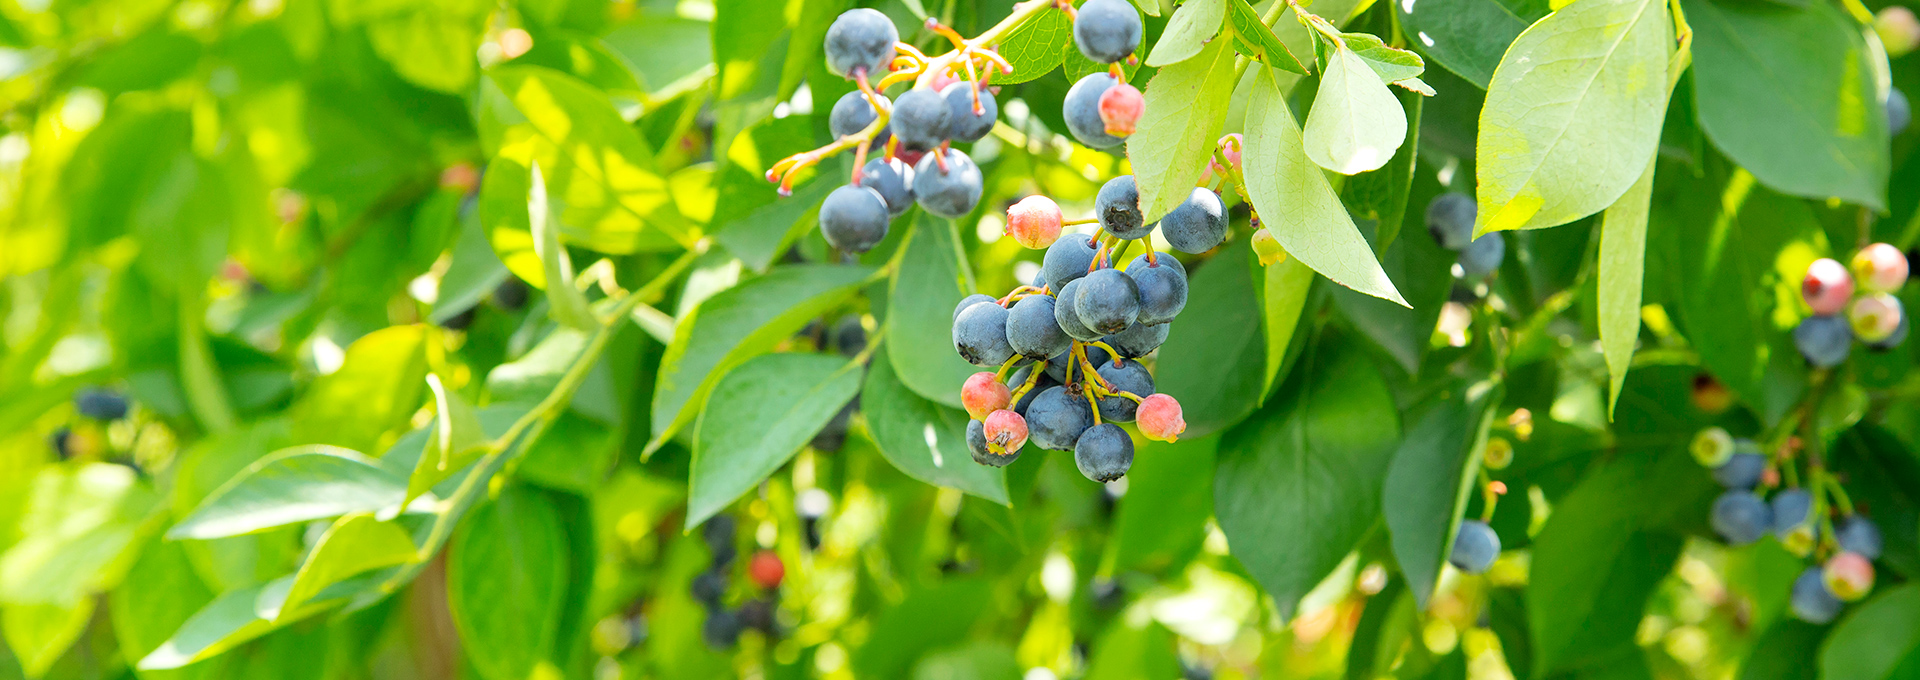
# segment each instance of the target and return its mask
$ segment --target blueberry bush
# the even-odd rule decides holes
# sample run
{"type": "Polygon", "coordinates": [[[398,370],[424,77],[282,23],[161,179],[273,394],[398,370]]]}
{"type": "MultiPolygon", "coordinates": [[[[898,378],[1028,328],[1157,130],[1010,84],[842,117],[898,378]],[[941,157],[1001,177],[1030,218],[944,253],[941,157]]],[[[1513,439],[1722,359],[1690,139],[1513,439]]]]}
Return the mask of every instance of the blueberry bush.
{"type": "Polygon", "coordinates": [[[1906,93],[1920,90],[1920,22],[1909,7],[1862,0],[0,0],[0,680],[850,678],[1084,680],[1237,678],[1885,680],[1920,677],[1920,347],[1909,341],[1909,263],[1920,244],[1920,143],[1906,93]]]}

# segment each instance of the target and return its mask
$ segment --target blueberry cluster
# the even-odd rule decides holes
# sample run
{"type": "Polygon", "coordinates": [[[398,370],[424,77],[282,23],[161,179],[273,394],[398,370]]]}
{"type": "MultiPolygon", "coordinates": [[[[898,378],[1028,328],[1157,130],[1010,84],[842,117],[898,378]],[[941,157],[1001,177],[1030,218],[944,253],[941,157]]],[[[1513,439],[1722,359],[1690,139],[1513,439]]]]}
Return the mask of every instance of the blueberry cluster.
{"type": "Polygon", "coordinates": [[[1118,145],[1134,132],[1136,123],[1144,108],[1144,98],[1138,89],[1126,83],[1117,62],[1130,59],[1139,46],[1143,30],[1142,23],[1133,6],[1125,0],[1089,0],[1076,11],[1073,22],[1073,34],[1078,50],[1091,61],[1113,65],[1108,71],[1088,74],[1072,85],[1064,99],[1063,112],[1070,134],[1084,145],[1094,148],[1110,148],[1118,145]]]}
{"type": "Polygon", "coordinates": [[[731,567],[736,557],[734,520],[729,515],[717,515],[703,524],[702,535],[712,554],[710,568],[694,578],[691,587],[692,596],[706,609],[707,617],[702,626],[703,638],[711,648],[728,649],[735,645],[741,632],[747,629],[759,630],[770,636],[777,633],[775,614],[778,604],[778,588],[785,575],[784,565],[776,554],[767,550],[758,551],[748,562],[748,577],[758,588],[759,594],[742,603],[737,609],[726,608],[725,599],[730,586],[731,567]]]}
{"type": "Polygon", "coordinates": [[[1504,238],[1500,232],[1491,232],[1474,239],[1473,235],[1477,214],[1477,206],[1473,197],[1457,192],[1449,192],[1436,197],[1429,203],[1426,212],[1426,222],[1430,233],[1438,244],[1459,254],[1458,263],[1464,276],[1470,279],[1483,278],[1498,269],[1505,255],[1504,238]]]}
{"type": "Polygon", "coordinates": [[[1820,625],[1835,619],[1845,602],[1858,601],[1872,589],[1874,578],[1873,560],[1880,556],[1883,544],[1880,531],[1872,520],[1854,513],[1844,501],[1829,505],[1825,488],[1784,488],[1765,498],[1765,489],[1780,485],[1775,463],[1752,439],[1736,438],[1720,427],[1710,427],[1699,432],[1690,444],[1690,452],[1726,490],[1713,503],[1709,524],[1729,545],[1753,543],[1770,534],[1792,554],[1817,559],[1802,572],[1792,586],[1790,605],[1795,616],[1820,625]],[[1831,505],[1840,505],[1838,517],[1829,512],[1831,505]]]}
{"type": "Polygon", "coordinates": [[[1830,368],[1845,363],[1855,338],[1876,350],[1889,349],[1903,342],[1909,331],[1909,321],[1898,298],[1894,295],[1908,279],[1909,265],[1905,256],[1898,248],[1886,243],[1874,243],[1860,250],[1851,258],[1851,269],[1830,258],[1821,258],[1810,265],[1801,283],[1802,299],[1813,312],[1793,330],[1794,342],[1801,354],[1815,367],[1830,368]]]}

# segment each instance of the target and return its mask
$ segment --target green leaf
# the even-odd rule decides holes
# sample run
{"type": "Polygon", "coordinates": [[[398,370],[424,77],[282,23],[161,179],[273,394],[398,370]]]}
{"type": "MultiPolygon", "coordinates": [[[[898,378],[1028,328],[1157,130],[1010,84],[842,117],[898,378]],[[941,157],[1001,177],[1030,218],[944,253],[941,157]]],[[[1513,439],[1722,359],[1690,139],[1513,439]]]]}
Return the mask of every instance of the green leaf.
{"type": "Polygon", "coordinates": [[[519,680],[530,677],[537,666],[552,656],[564,602],[569,561],[567,539],[560,515],[540,492],[523,487],[509,487],[495,500],[475,510],[462,527],[449,550],[447,562],[448,608],[476,670],[487,680],[519,680]]]}
{"type": "Polygon", "coordinates": [[[1189,0],[1174,11],[1159,39],[1153,44],[1152,49],[1145,62],[1148,67],[1163,67],[1189,59],[1200,53],[1202,48],[1220,34],[1227,7],[1227,0],[1189,0]]]}
{"type": "Polygon", "coordinates": [[[1488,87],[1495,71],[1508,47],[1527,27],[1527,23],[1516,16],[1498,0],[1419,0],[1415,2],[1394,2],[1393,6],[1413,46],[1443,67],[1484,90],[1488,87]]]}
{"type": "Polygon", "coordinates": [[[427,369],[425,346],[432,333],[431,328],[421,325],[387,327],[361,337],[349,346],[339,370],[317,379],[290,411],[296,441],[328,444],[356,450],[371,450],[378,446],[382,435],[405,426],[421,404],[427,369]]]}
{"type": "Polygon", "coordinates": [[[569,256],[560,244],[558,231],[552,223],[553,216],[548,200],[547,187],[537,160],[530,169],[530,187],[527,203],[530,232],[535,253],[541,261],[549,312],[555,320],[563,325],[578,329],[589,329],[597,326],[584,295],[575,285],[575,273],[569,256]]]}
{"type": "Polygon", "coordinates": [[[1603,213],[1599,254],[1598,313],[1602,348],[1610,379],[1608,410],[1610,417],[1630,367],[1640,331],[1640,305],[1645,261],[1646,237],[1655,167],[1651,161],[1640,178],[1620,199],[1603,213]]]}
{"type": "Polygon", "coordinates": [[[30,678],[37,678],[47,673],[86,630],[94,612],[95,600],[82,599],[70,603],[56,604],[14,604],[0,610],[0,628],[4,630],[10,653],[18,657],[22,671],[30,678]]]}
{"type": "Polygon", "coordinates": [[[1159,70],[1144,89],[1145,105],[1135,133],[1125,144],[1140,194],[1140,207],[1147,222],[1156,221],[1186,200],[1211,155],[1216,139],[1220,136],[1230,96],[1235,84],[1234,54],[1224,39],[1210,42],[1193,57],[1159,70]]]}
{"type": "Polygon", "coordinates": [[[871,274],[865,267],[834,265],[793,265],[773,268],[769,273],[711,296],[679,321],[673,341],[662,356],[652,404],[652,438],[647,451],[655,450],[698,414],[712,386],[728,371],[786,339],[813,318],[838,305],[871,274]]]}
{"type": "MultiPolygon", "coordinates": [[[[215,593],[196,572],[183,543],[160,540],[156,537],[141,549],[141,556],[128,573],[126,580],[108,598],[113,632],[122,652],[128,660],[141,658],[155,650],[197,611],[215,599],[215,593]]],[[[176,676],[159,676],[185,680],[198,677],[218,676],[219,666],[208,664],[197,669],[200,673],[185,672],[176,676]]]]}
{"type": "Polygon", "coordinates": [[[489,5],[469,0],[396,0],[388,2],[369,3],[350,0],[332,0],[327,3],[328,17],[343,27],[363,25],[375,51],[403,77],[420,86],[451,93],[462,93],[471,83],[477,70],[475,57],[489,5]]]}
{"type": "MultiPolygon", "coordinates": [[[[69,466],[48,466],[34,476],[19,522],[20,538],[0,556],[0,604],[71,606],[97,592],[116,587],[135,555],[130,551],[150,511],[158,504],[159,497],[126,466],[96,462],[69,466]]],[[[41,614],[53,616],[51,609],[41,614]]]]}
{"type": "Polygon", "coordinates": [[[1336,48],[1329,56],[1312,109],[1305,124],[1303,142],[1305,154],[1320,166],[1345,175],[1375,170],[1387,164],[1407,136],[1407,119],[1398,100],[1364,59],[1349,49],[1336,48]]]}
{"type": "Polygon", "coordinates": [[[885,678],[905,678],[911,664],[929,651],[962,638],[975,621],[979,619],[992,599],[992,582],[982,579],[955,579],[914,590],[902,601],[875,617],[872,636],[854,654],[853,667],[858,677],[885,678]]]}
{"type": "Polygon", "coordinates": [[[1755,641],[1752,652],[1740,665],[1738,680],[1789,680],[1819,677],[1819,649],[1827,631],[1827,626],[1808,623],[1792,617],[1784,617],[1774,622],[1755,641]]]}
{"type": "Polygon", "coordinates": [[[342,582],[326,589],[313,600],[295,612],[281,612],[281,606],[296,577],[288,575],[256,586],[225,592],[192,615],[167,641],[138,661],[136,669],[145,671],[175,669],[210,658],[286,625],[341,604],[348,598],[374,590],[378,573],[342,582]]]}
{"type": "Polygon", "coordinates": [[[1237,242],[1192,272],[1188,307],[1171,324],[1168,339],[1157,352],[1156,391],[1172,395],[1181,402],[1188,426],[1183,437],[1198,438],[1223,430],[1255,410],[1265,393],[1261,370],[1264,361],[1261,328],[1262,311],[1249,247],[1237,242]]]}
{"type": "Polygon", "coordinates": [[[1617,201],[1642,173],[1658,144],[1668,97],[1668,60],[1674,45],[1664,3],[1657,0],[1579,0],[1535,23],[1513,42],[1491,80],[1479,121],[1476,149],[1479,210],[1477,232],[1553,227],[1596,213],[1617,201]]]}
{"type": "Polygon", "coordinates": [[[490,442],[476,412],[458,392],[447,389],[436,374],[429,374],[426,378],[435,398],[436,412],[432,435],[408,481],[407,502],[417,497],[476,458],[490,442]]]}
{"type": "Polygon", "coordinates": [[[686,525],[689,530],[725,508],[788,461],[859,392],[862,381],[862,366],[835,355],[785,353],[759,356],[732,370],[714,387],[696,427],[686,525]]]}
{"type": "Polygon", "coordinates": [[[1092,657],[1088,661],[1086,680],[1140,680],[1181,677],[1182,671],[1177,657],[1176,638],[1164,626],[1148,621],[1136,626],[1132,620],[1116,619],[1094,644],[1092,657]]]}
{"type": "Polygon", "coordinates": [[[1415,78],[1425,72],[1424,60],[1415,52],[1386,45],[1379,37],[1365,33],[1341,33],[1342,37],[1346,42],[1346,47],[1358,56],[1386,83],[1396,83],[1415,78]]]}
{"type": "MultiPolygon", "coordinates": [[[[930,484],[952,488],[1004,505],[1010,504],[1003,470],[981,465],[973,461],[964,439],[968,416],[964,411],[939,405],[920,398],[901,383],[888,362],[875,362],[869,368],[862,394],[861,407],[873,439],[883,456],[897,468],[911,477],[930,484]]],[[[1022,456],[1041,456],[1047,453],[1029,445],[1022,456]]],[[[898,342],[898,338],[889,338],[887,342],[898,342]]]]}
{"type": "Polygon", "coordinates": [[[1173,573],[1199,552],[1207,533],[1207,519],[1213,515],[1212,475],[1220,441],[1216,435],[1196,439],[1184,437],[1174,443],[1152,443],[1139,448],[1130,472],[1126,499],[1118,505],[1101,573],[1143,572],[1161,574],[1173,573]]]}
{"type": "Polygon", "coordinates": [[[1314,272],[1295,257],[1288,257],[1282,261],[1264,268],[1262,280],[1263,332],[1266,341],[1264,377],[1260,391],[1261,396],[1270,394],[1275,380],[1279,378],[1286,360],[1289,347],[1298,331],[1304,309],[1311,292],[1314,272]]]}
{"type": "Polygon", "coordinates": [[[1920,585],[1908,584],[1885,590],[1850,614],[1833,629],[1820,653],[1821,678],[1828,680],[1890,680],[1897,677],[1912,677],[1906,674],[1915,669],[1914,655],[1920,651],[1920,585]]]}
{"type": "Polygon", "coordinates": [[[246,534],[298,522],[329,518],[351,513],[377,511],[399,504],[406,495],[406,482],[374,460],[352,451],[324,445],[288,448],[257,461],[210,496],[166,533],[170,539],[207,539],[246,534]]]}
{"type": "Polygon", "coordinates": [[[1267,65],[1301,75],[1306,75],[1307,71],[1284,42],[1261,19],[1260,15],[1244,0],[1229,0],[1229,20],[1236,37],[1244,41],[1249,57],[1267,65]]]}
{"type": "Polygon", "coordinates": [[[1277,602],[1281,616],[1290,617],[1298,601],[1340,563],[1379,518],[1381,485],[1399,437],[1398,415],[1383,379],[1361,353],[1343,348],[1338,340],[1329,338],[1302,363],[1274,401],[1223,437],[1215,484],[1216,516],[1234,555],[1277,602]]]}
{"type": "Polygon", "coordinates": [[[406,530],[394,523],[378,521],[371,513],[354,513],[339,518],[322,534],[298,569],[279,609],[282,617],[294,612],[328,588],[349,578],[376,569],[404,564],[416,559],[416,549],[406,530]]]}
{"type": "Polygon", "coordinates": [[[1812,3],[1801,9],[1777,7],[1740,7],[1696,0],[1683,3],[1694,30],[1694,97],[1702,130],[1716,146],[1770,187],[1787,194],[1819,199],[1835,197],[1879,210],[1884,208],[1890,165],[1885,116],[1881,113],[1872,63],[1857,22],[1829,3],[1812,3]]]}
{"type": "Polygon", "coordinates": [[[1039,15],[1026,22],[1006,36],[998,45],[1000,55],[1015,67],[1011,74],[994,74],[993,82],[1003,84],[1017,84],[1040,78],[1062,64],[1066,50],[1074,49],[1072,35],[1072,21],[1062,11],[1042,11],[1039,15]]]}
{"type": "Polygon", "coordinates": [[[440,279],[436,297],[428,320],[439,324],[471,309],[489,297],[512,273],[494,252],[475,210],[460,222],[460,232],[451,251],[447,269],[440,279]]]}
{"type": "Polygon", "coordinates": [[[1362,237],[1321,170],[1304,154],[1302,134],[1271,72],[1262,70],[1255,77],[1247,113],[1246,150],[1243,157],[1248,192],[1263,222],[1291,257],[1341,285],[1403,305],[1407,304],[1379,264],[1366,240],[1362,237]]]}
{"type": "Polygon", "coordinates": [[[1488,430],[1491,424],[1499,390],[1491,385],[1456,382],[1420,413],[1395,454],[1385,479],[1383,512],[1395,557],[1420,608],[1424,610],[1431,598],[1474,487],[1488,430]]]}
{"type": "MultiPolygon", "coordinates": [[[[1409,135],[1388,163],[1379,170],[1357,175],[1346,181],[1339,192],[1352,217],[1359,219],[1373,219],[1376,225],[1373,241],[1375,252],[1387,253],[1401,236],[1409,203],[1418,154],[1420,126],[1426,103],[1424,96],[1412,91],[1403,91],[1394,93],[1405,112],[1409,135]]],[[[1416,220],[1417,228],[1424,227],[1424,219],[1416,220]]]]}
{"type": "Polygon", "coordinates": [[[974,289],[971,281],[972,273],[962,268],[964,260],[954,221],[919,212],[901,247],[905,249],[889,289],[888,312],[884,319],[888,336],[887,358],[900,381],[919,396],[949,407],[960,407],[960,387],[971,374],[984,369],[969,364],[952,349],[953,308],[974,289]]]}

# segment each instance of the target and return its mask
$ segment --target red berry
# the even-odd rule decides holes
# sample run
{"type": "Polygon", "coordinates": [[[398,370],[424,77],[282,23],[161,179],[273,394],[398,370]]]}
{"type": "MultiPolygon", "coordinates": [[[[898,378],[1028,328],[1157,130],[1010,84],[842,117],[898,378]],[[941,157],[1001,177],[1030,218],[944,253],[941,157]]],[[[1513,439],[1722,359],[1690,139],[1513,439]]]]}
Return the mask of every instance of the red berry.
{"type": "Polygon", "coordinates": [[[1871,562],[1860,554],[1849,552],[1840,552],[1828,560],[1823,569],[1823,579],[1829,591],[1841,601],[1856,601],[1862,598],[1872,590],[1875,575],[1871,562]]]}
{"type": "Polygon", "coordinates": [[[1010,455],[1017,452],[1022,448],[1028,437],[1028,427],[1023,417],[1011,410],[1001,409],[990,413],[984,420],[984,432],[988,442],[989,450],[999,455],[1010,455]]]}
{"type": "Polygon", "coordinates": [[[971,375],[963,385],[962,396],[963,406],[974,419],[984,419],[988,414],[1007,407],[1011,401],[1010,389],[998,381],[996,373],[982,371],[971,375]]]}
{"type": "Polygon", "coordinates": [[[478,170],[470,163],[460,162],[444,168],[439,178],[440,187],[456,191],[462,194],[471,193],[478,185],[480,178],[478,170]]]}
{"type": "Polygon", "coordinates": [[[1154,394],[1143,399],[1136,410],[1137,425],[1146,438],[1157,441],[1174,442],[1185,429],[1186,425],[1180,404],[1173,397],[1163,394],[1154,394]]]}
{"type": "Polygon", "coordinates": [[[771,550],[761,550],[754,555],[749,564],[749,575],[752,581],[762,589],[772,589],[779,586],[784,576],[784,565],[778,556],[771,550]]]}
{"type": "Polygon", "coordinates": [[[1909,265],[1904,254],[1898,248],[1886,243],[1874,243],[1862,249],[1851,260],[1852,274],[1861,289],[1874,292],[1895,292],[1903,286],[1909,274],[1909,265]]]}
{"type": "Polygon", "coordinates": [[[1854,293],[1854,283],[1846,267],[1831,258],[1821,258],[1810,265],[1801,285],[1803,299],[1816,315],[1830,315],[1840,313],[1854,293]]]}
{"type": "Polygon", "coordinates": [[[1061,233],[1063,217],[1057,204],[1049,198],[1039,195],[1033,195],[1021,200],[1008,209],[1007,230],[1021,246],[1032,249],[1046,249],[1056,241],[1061,233]]]}
{"type": "Polygon", "coordinates": [[[1144,100],[1140,90],[1128,84],[1122,83],[1108,88],[1099,98],[1099,113],[1107,134],[1118,137],[1125,137],[1134,133],[1137,122],[1144,108],[1144,100]]]}

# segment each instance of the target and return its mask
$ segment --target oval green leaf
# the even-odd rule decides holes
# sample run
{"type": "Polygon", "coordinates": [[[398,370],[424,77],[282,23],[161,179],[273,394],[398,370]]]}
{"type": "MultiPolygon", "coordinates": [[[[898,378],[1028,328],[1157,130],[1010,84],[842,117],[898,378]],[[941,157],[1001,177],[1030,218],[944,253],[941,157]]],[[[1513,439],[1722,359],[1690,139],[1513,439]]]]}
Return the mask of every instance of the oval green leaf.
{"type": "Polygon", "coordinates": [[[1145,62],[1150,67],[1162,67],[1180,62],[1197,55],[1206,44],[1220,34],[1227,7],[1227,0],[1190,0],[1177,8],[1145,62]]]}
{"type": "Polygon", "coordinates": [[[714,388],[697,423],[685,527],[691,529],[723,509],[785,463],[859,392],[863,366],[833,354],[771,354],[753,358],[727,374],[714,388]]]}
{"type": "Polygon", "coordinates": [[[1351,175],[1374,170],[1386,165],[1406,138],[1407,124],[1405,113],[1397,99],[1367,61],[1350,49],[1339,47],[1331,53],[1304,130],[1303,142],[1305,154],[1320,166],[1345,175],[1351,175]]]}
{"type": "MultiPolygon", "coordinates": [[[[861,407],[874,442],[884,457],[902,472],[929,484],[953,488],[1004,505],[1009,503],[1004,471],[975,463],[964,441],[967,413],[920,398],[900,382],[888,362],[874,362],[869,370],[862,394],[861,407]]],[[[1036,456],[1048,454],[1029,444],[1021,455],[1036,456]]]]}
{"type": "Polygon", "coordinates": [[[971,273],[961,270],[965,256],[959,247],[955,222],[923,213],[916,217],[902,247],[906,249],[892,280],[885,319],[889,340],[886,355],[900,381],[919,396],[949,407],[960,408],[960,387],[968,376],[983,369],[970,365],[952,349],[952,310],[971,290],[971,273]]]}
{"type": "Polygon", "coordinates": [[[536,667],[551,658],[563,608],[569,560],[568,538],[559,513],[539,491],[524,487],[510,487],[492,502],[477,508],[463,526],[450,547],[447,563],[447,594],[449,611],[475,669],[486,680],[521,680],[532,676],[536,667]]]}
{"type": "Polygon", "coordinates": [[[1237,80],[1234,67],[1235,54],[1225,39],[1208,42],[1195,56],[1157,71],[1144,90],[1145,106],[1134,135],[1126,142],[1127,156],[1132,163],[1140,197],[1140,206],[1147,222],[1156,221],[1186,200],[1210,157],[1222,129],[1230,97],[1237,80]]]}
{"type": "Polygon", "coordinates": [[[298,522],[329,518],[350,513],[375,511],[399,504],[406,494],[406,480],[381,467],[378,462],[356,452],[329,446],[305,446],[284,450],[257,461],[209,497],[168,532],[168,538],[208,539],[246,534],[298,522]]]}
{"type": "Polygon", "coordinates": [[[1168,339],[1157,352],[1156,390],[1173,396],[1182,403],[1188,427],[1183,437],[1199,438],[1226,429],[1256,409],[1266,391],[1262,369],[1266,361],[1266,348],[1261,339],[1262,311],[1250,249],[1238,242],[1193,272],[1187,309],[1171,323],[1168,339]]]}

